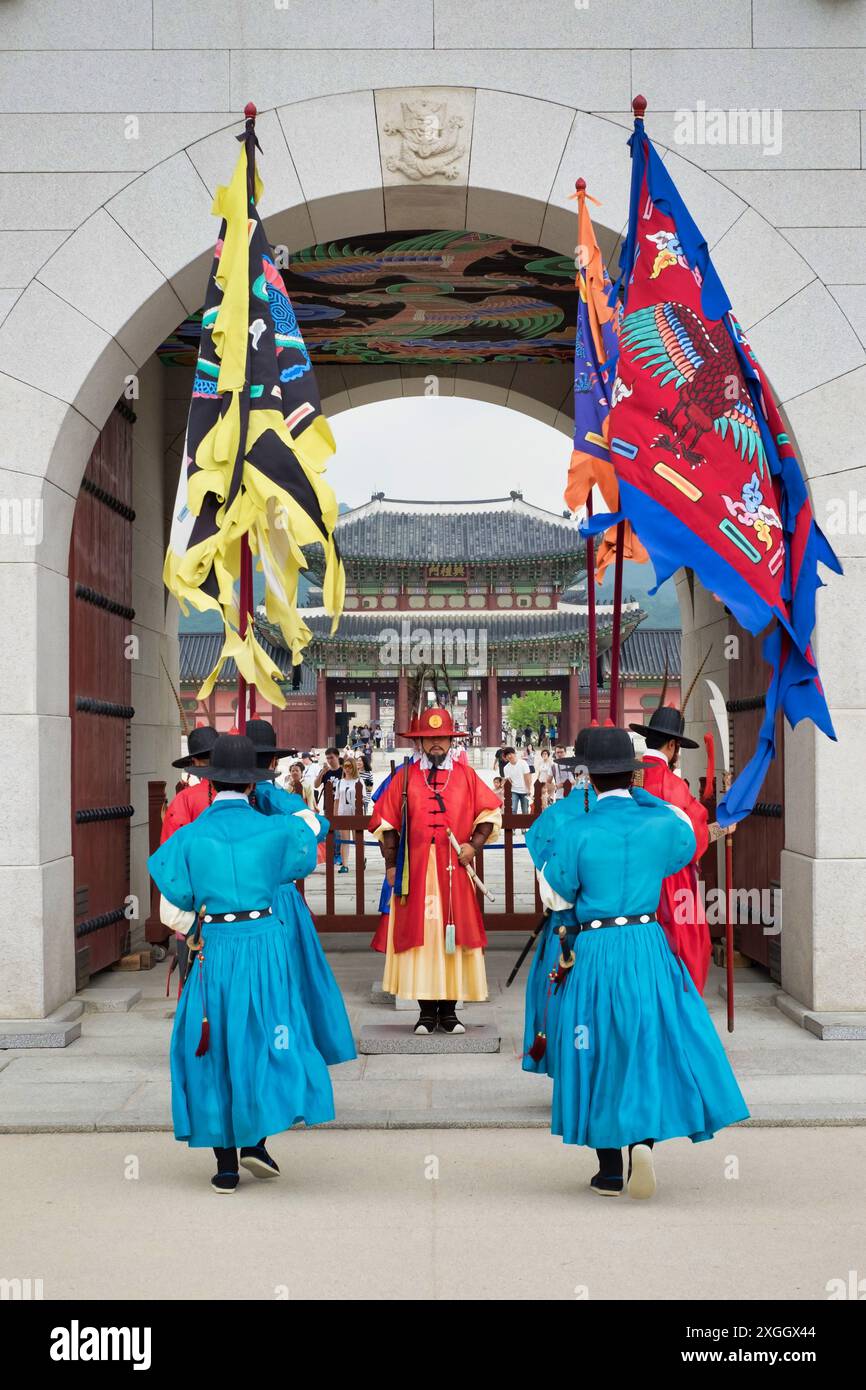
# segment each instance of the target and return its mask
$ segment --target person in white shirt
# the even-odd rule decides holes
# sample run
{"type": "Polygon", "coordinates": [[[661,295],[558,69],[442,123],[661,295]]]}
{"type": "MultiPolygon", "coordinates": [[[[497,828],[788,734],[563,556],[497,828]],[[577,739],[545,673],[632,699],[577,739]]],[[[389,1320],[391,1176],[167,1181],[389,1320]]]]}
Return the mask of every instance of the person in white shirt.
{"type": "MultiPolygon", "coordinates": [[[[356,814],[356,788],[360,786],[363,794],[364,787],[357,763],[353,757],[347,755],[343,758],[342,769],[342,776],[335,786],[334,813],[338,816],[352,816],[356,814]]],[[[353,842],[353,832],[345,830],[337,837],[340,848],[341,865],[338,873],[349,872],[353,842]]]]}
{"type": "Polygon", "coordinates": [[[541,786],[542,794],[542,808],[545,808],[555,800],[555,765],[548,748],[543,748],[540,753],[536,773],[536,779],[541,786]]]}
{"type": "Polygon", "coordinates": [[[559,761],[567,756],[565,750],[562,746],[556,746],[553,762],[554,782],[554,791],[555,799],[559,800],[564,798],[566,783],[575,782],[575,774],[569,770],[562,767],[559,761]]]}
{"type": "Polygon", "coordinates": [[[304,766],[304,774],[303,778],[304,782],[315,789],[316,779],[320,770],[319,761],[319,755],[317,750],[310,750],[309,752],[305,752],[300,756],[304,766]]]}
{"type": "Polygon", "coordinates": [[[508,747],[504,775],[510,789],[512,814],[527,814],[530,788],[531,782],[529,765],[523,758],[519,758],[514,747],[508,747]]]}

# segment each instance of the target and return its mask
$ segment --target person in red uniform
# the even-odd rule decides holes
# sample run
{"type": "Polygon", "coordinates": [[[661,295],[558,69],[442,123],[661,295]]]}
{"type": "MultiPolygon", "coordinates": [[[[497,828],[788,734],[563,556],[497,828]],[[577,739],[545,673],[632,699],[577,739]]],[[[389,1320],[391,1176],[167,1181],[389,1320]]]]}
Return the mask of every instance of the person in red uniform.
{"type": "MultiPolygon", "coordinates": [[[[191,823],[209,805],[213,795],[211,781],[200,779],[194,783],[186,785],[177,793],[168,806],[163,819],[160,843],[164,843],[180,826],[191,823]]],[[[210,754],[217,737],[217,731],[211,726],[201,725],[191,730],[187,739],[188,754],[172,762],[173,767],[194,772],[196,767],[207,766],[210,761],[210,754]]]]}
{"type": "Polygon", "coordinates": [[[386,879],[393,889],[388,917],[373,942],[374,949],[386,951],[383,988],[401,998],[418,1001],[420,1012],[415,1033],[465,1032],[456,1015],[456,1000],[485,1000],[488,995],[483,950],[487,940],[475,890],[465,868],[502,821],[498,797],[466,761],[455,759],[450,748],[455,731],[449,711],[435,707],[423,711],[401,735],[418,741],[420,757],[405,768],[399,766],[377,803],[368,827],[380,842],[386,865],[386,879]],[[405,787],[407,802],[408,895],[401,896],[401,882],[396,882],[405,787]],[[448,836],[449,829],[460,846],[456,851],[448,836]]]}
{"type": "MultiPolygon", "coordinates": [[[[192,783],[185,785],[174,797],[168,806],[163,817],[160,840],[160,844],[164,844],[177,829],[194,821],[207,807],[213,799],[213,789],[211,781],[201,778],[192,783]]],[[[209,764],[211,752],[218,736],[213,726],[201,725],[191,729],[187,739],[187,754],[172,762],[172,767],[189,772],[209,764]]],[[[175,932],[176,953],[171,962],[169,973],[169,981],[174,970],[178,968],[178,996],[182,987],[188,960],[188,950],[184,932],[175,932]]]]}
{"type": "Polygon", "coordinates": [[[647,725],[630,724],[630,729],[644,737],[647,745],[643,760],[643,786],[646,791],[685,813],[691,823],[697,843],[694,858],[685,867],[663,880],[658,916],[672,951],[682,960],[699,992],[703,992],[708,974],[711,944],[703,903],[698,890],[698,866],[708,844],[726,833],[717,823],[708,824],[708,813],[703,803],[692,795],[685,780],[675,773],[681,748],[698,748],[698,743],[684,736],[685,721],[681,712],[672,706],[662,705],[654,711],[647,725]]]}

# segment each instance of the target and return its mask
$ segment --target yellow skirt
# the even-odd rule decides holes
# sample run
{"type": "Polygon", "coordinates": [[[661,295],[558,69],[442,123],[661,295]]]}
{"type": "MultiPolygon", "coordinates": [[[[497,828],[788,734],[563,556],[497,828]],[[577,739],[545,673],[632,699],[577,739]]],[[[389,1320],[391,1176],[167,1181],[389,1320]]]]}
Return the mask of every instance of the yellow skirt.
{"type": "Polygon", "coordinates": [[[442,913],[442,896],[439,889],[435,852],[431,844],[428,861],[426,880],[424,935],[423,945],[398,953],[393,946],[395,902],[393,895],[388,927],[383,989],[403,999],[484,1001],[488,994],[483,948],[457,949],[450,955],[445,952],[445,925],[442,913]]]}

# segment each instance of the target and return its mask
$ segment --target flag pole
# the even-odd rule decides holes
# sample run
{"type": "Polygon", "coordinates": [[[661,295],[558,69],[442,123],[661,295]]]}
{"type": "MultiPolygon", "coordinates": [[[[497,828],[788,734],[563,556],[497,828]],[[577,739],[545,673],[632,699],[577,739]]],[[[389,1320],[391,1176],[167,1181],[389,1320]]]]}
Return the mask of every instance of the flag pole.
{"type": "Polygon", "coordinates": [[[619,522],[616,531],[614,594],[613,600],[614,606],[611,655],[610,682],[609,718],[614,727],[619,723],[619,695],[621,624],[624,540],[625,522],[619,522]]]}
{"type": "MultiPolygon", "coordinates": [[[[244,534],[241,539],[239,585],[239,635],[243,640],[246,636],[253,609],[253,578],[252,555],[248,535],[244,534]]],[[[255,124],[257,109],[254,103],[248,102],[244,110],[246,124],[243,138],[247,152],[247,186],[248,204],[255,203],[255,124]]],[[[238,675],[236,724],[239,734],[245,734],[248,715],[254,718],[256,710],[256,693],[254,685],[249,686],[239,670],[238,675]]],[[[249,345],[247,359],[247,387],[249,384],[249,345]]]]}
{"type": "MultiPolygon", "coordinates": [[[[585,544],[585,551],[587,583],[589,688],[589,702],[590,722],[596,723],[598,719],[597,655],[597,622],[596,605],[594,537],[587,537],[585,544]]],[[[581,177],[576,180],[575,187],[579,208],[583,207],[587,181],[581,177]]],[[[586,501],[586,517],[591,518],[593,514],[592,488],[590,488],[586,501]]]]}
{"type": "MultiPolygon", "coordinates": [[[[598,716],[597,663],[597,624],[595,583],[594,538],[586,537],[586,550],[587,596],[588,608],[588,642],[590,722],[597,722],[598,716]]],[[[586,503],[586,516],[591,519],[593,513],[592,491],[590,491],[586,503]]]]}
{"type": "MultiPolygon", "coordinates": [[[[614,598],[610,683],[609,720],[615,727],[619,721],[619,694],[622,590],[625,525],[622,521],[617,525],[616,536],[614,598]]],[[[643,121],[647,106],[647,100],[641,93],[633,98],[632,109],[636,121],[643,121]]],[[[633,229],[630,221],[637,203],[634,194],[636,166],[632,157],[632,193],[630,199],[629,241],[632,241],[633,229]]],[[[627,276],[631,268],[623,267],[621,259],[620,266],[627,276]]]]}
{"type": "MultiPolygon", "coordinates": [[[[246,636],[252,596],[252,554],[246,534],[241,540],[239,596],[239,632],[242,639],[246,636]]],[[[249,686],[239,670],[238,679],[236,726],[240,735],[246,732],[247,713],[247,703],[249,695],[249,714],[253,717],[254,707],[255,686],[249,686]]]]}

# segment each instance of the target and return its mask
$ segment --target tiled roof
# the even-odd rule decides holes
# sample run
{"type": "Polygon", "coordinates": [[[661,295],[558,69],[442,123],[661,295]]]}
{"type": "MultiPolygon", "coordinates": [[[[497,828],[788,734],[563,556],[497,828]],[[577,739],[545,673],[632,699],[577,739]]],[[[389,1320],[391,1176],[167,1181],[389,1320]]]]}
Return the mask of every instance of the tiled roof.
{"type": "MultiPolygon", "coordinates": [[[[179,638],[180,678],[182,684],[200,684],[215,666],[223,643],[223,632],[181,633],[179,638]]],[[[257,636],[267,654],[276,664],[287,681],[291,683],[292,673],[289,653],[269,641],[257,623],[257,636]]],[[[314,672],[305,662],[302,669],[300,690],[291,693],[298,695],[314,695],[316,688],[316,677],[314,672]]],[[[235,661],[229,658],[224,665],[220,674],[218,686],[236,685],[238,675],[235,661]]]]}
{"type": "Polygon", "coordinates": [[[518,492],[509,497],[477,501],[431,502],[390,499],[377,494],[369,503],[342,514],[337,521],[336,535],[344,560],[369,559],[396,563],[475,562],[487,560],[536,559],[546,556],[582,556],[585,545],[579,534],[577,522],[526,503],[518,492]]]}
{"type": "MultiPolygon", "coordinates": [[[[624,679],[663,679],[666,661],[668,676],[673,681],[679,681],[681,674],[681,631],[677,629],[659,629],[640,626],[622,643],[620,663],[621,674],[624,679]]],[[[610,668],[610,652],[604,657],[606,673],[610,668]]]]}
{"type": "MultiPolygon", "coordinates": [[[[506,612],[483,610],[395,610],[366,613],[344,612],[334,638],[330,636],[331,620],[323,610],[303,609],[303,617],[317,639],[367,642],[381,639],[383,631],[395,629],[399,632],[403,621],[409,622],[411,628],[421,627],[486,631],[488,643],[526,639],[558,638],[585,634],[587,630],[587,614],[574,606],[545,612],[534,610],[513,610],[506,612]]],[[[640,619],[640,610],[636,604],[624,612],[624,622],[631,625],[640,619]]],[[[600,629],[608,629],[611,623],[611,609],[600,608],[598,615],[600,629]]]]}

